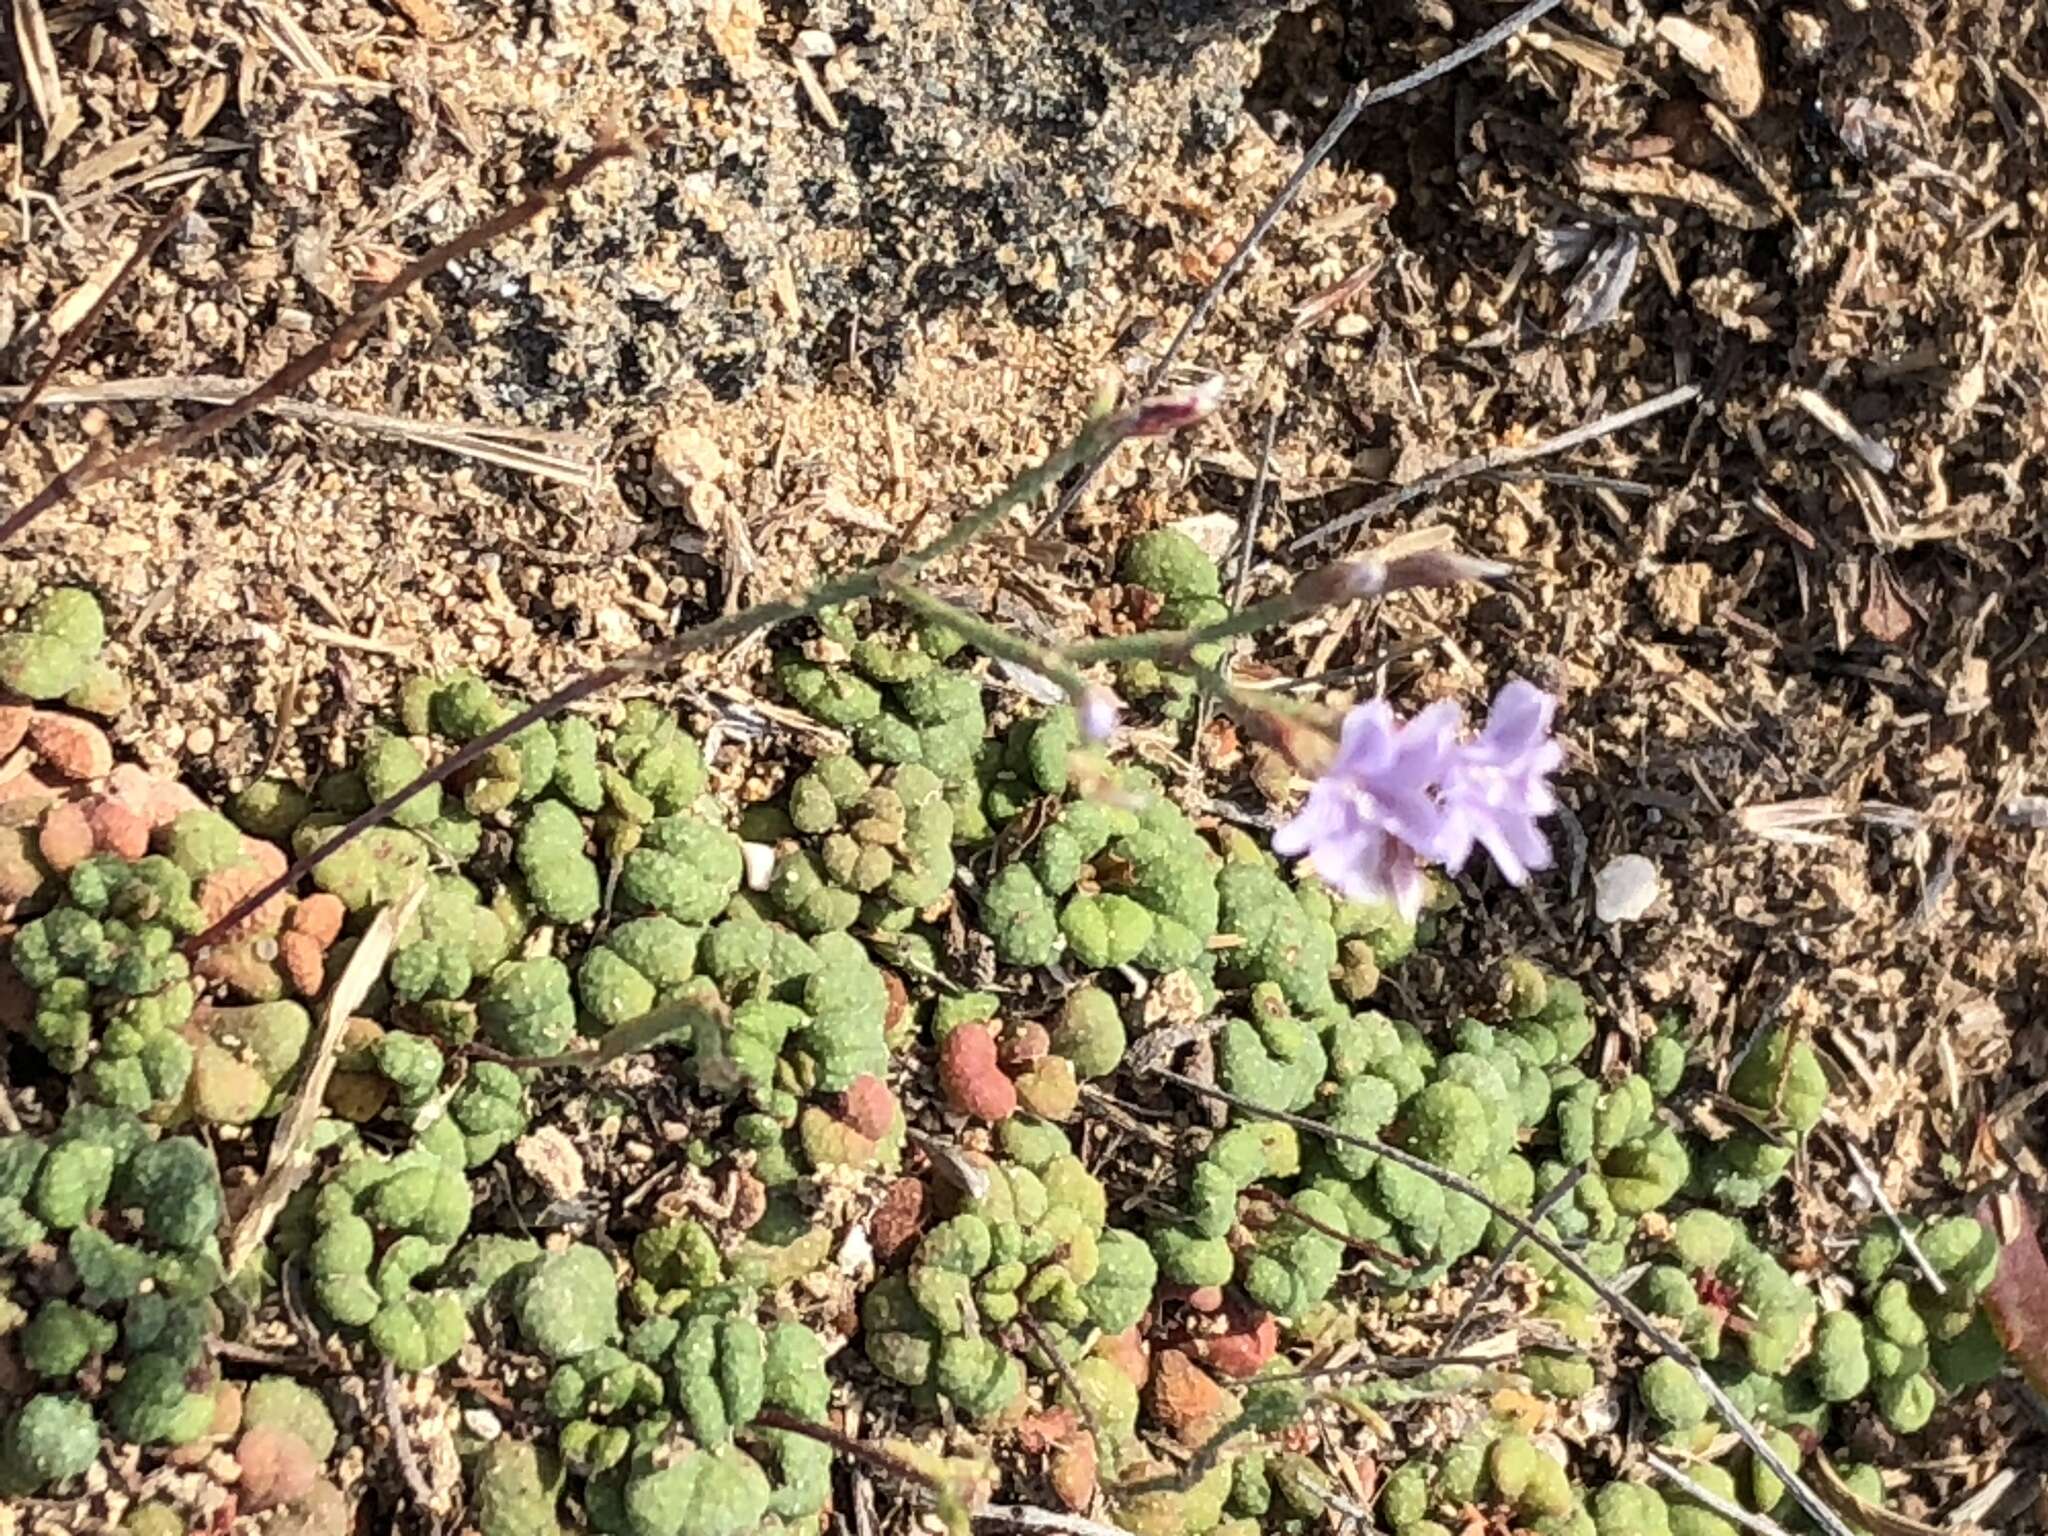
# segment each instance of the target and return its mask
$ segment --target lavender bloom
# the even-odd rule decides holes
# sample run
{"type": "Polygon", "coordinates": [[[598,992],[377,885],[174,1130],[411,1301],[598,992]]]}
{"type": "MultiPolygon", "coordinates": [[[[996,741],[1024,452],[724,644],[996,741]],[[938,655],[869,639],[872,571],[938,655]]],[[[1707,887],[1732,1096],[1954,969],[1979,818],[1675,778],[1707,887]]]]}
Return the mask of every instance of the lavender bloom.
{"type": "Polygon", "coordinates": [[[1460,713],[1455,703],[1434,704],[1409,722],[1399,722],[1385,700],[1376,699],[1355,707],[1344,720],[1336,760],[1313,786],[1303,810],[1273,834],[1273,849],[1287,858],[1306,855],[1317,876],[1352,899],[1388,901],[1410,917],[1419,910],[1425,886],[1422,864],[1440,837],[1442,814],[1435,795],[1455,748],[1460,713]]]}
{"type": "Polygon", "coordinates": [[[1351,899],[1389,902],[1410,919],[1418,913],[1425,889],[1424,864],[1436,863],[1455,871],[1482,845],[1513,884],[1549,863],[1549,847],[1536,823],[1557,806],[1547,778],[1561,762],[1562,752],[1549,733],[1556,699],[1519,680],[1503,688],[1479,737],[1465,740],[1459,706],[1441,701],[1402,723],[1383,699],[1355,706],[1344,722],[1335,761],[1315,784],[1302,811],[1274,834],[1273,848],[1286,857],[1306,856],[1318,877],[1351,899]]]}
{"type": "Polygon", "coordinates": [[[1558,808],[1548,777],[1562,764],[1563,750],[1550,734],[1557,699],[1528,683],[1515,679],[1497,695],[1481,735],[1458,752],[1442,789],[1446,836],[1436,856],[1451,870],[1463,866],[1475,842],[1484,847],[1510,884],[1524,884],[1530,873],[1550,865],[1551,850],[1537,823],[1558,808]]]}
{"type": "Polygon", "coordinates": [[[1114,692],[1100,685],[1088,685],[1075,699],[1080,732],[1083,741],[1091,745],[1103,745],[1112,738],[1119,724],[1122,704],[1114,692]]]}

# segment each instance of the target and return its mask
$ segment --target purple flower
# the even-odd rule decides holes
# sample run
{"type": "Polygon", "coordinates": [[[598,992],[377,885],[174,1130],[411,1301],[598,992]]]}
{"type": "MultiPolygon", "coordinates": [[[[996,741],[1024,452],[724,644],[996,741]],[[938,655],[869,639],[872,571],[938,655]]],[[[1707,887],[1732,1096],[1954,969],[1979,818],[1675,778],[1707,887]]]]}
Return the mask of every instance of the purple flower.
{"type": "Polygon", "coordinates": [[[1119,724],[1122,705],[1116,694],[1107,687],[1092,684],[1082,690],[1075,700],[1080,732],[1083,741],[1091,745],[1103,745],[1112,738],[1119,724]]]}
{"type": "Polygon", "coordinates": [[[1462,867],[1475,843],[1484,847],[1508,882],[1524,884],[1530,873],[1550,865],[1551,851],[1538,823],[1558,808],[1548,777],[1562,764],[1563,750],[1550,734],[1557,699],[1528,683],[1517,679],[1504,687],[1494,701],[1483,732],[1457,753],[1442,790],[1446,836],[1437,856],[1450,870],[1462,867]]]}
{"type": "Polygon", "coordinates": [[[1306,856],[1317,876],[1351,899],[1389,902],[1410,919],[1419,911],[1425,888],[1424,865],[1434,863],[1455,871],[1482,845],[1513,884],[1549,862],[1549,847],[1536,823],[1557,806],[1547,780],[1563,756],[1549,732],[1557,701],[1519,680],[1503,689],[1477,739],[1462,737],[1462,712],[1454,702],[1435,703],[1403,723],[1383,699],[1355,706],[1344,722],[1335,760],[1313,786],[1304,808],[1274,835],[1274,850],[1288,857],[1306,856]]]}
{"type": "Polygon", "coordinates": [[[1287,858],[1306,855],[1315,873],[1332,887],[1353,899],[1387,901],[1409,916],[1418,911],[1424,891],[1423,862],[1440,836],[1442,813],[1434,794],[1455,749],[1460,713],[1455,703],[1434,704],[1409,722],[1399,722],[1385,700],[1376,699],[1355,707],[1344,720],[1336,760],[1313,786],[1303,810],[1274,834],[1273,849],[1287,858]]]}

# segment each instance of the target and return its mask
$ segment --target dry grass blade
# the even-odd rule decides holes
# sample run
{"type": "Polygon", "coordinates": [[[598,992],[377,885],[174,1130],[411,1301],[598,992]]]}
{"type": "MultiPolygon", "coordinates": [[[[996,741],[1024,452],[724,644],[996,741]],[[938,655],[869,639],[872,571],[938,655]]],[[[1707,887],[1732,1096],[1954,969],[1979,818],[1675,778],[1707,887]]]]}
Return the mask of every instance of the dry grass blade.
{"type": "Polygon", "coordinates": [[[1788,1536],[1783,1528],[1767,1517],[1749,1510],[1708,1490],[1667,1460],[1653,1453],[1645,1453],[1644,1461],[1653,1471],[1673,1484],[1689,1498],[1724,1519],[1763,1536],[1788,1536]]]}
{"type": "Polygon", "coordinates": [[[1804,846],[1823,846],[1832,841],[1832,835],[1815,829],[1833,825],[1848,819],[1851,813],[1831,797],[1819,797],[1744,806],[1736,811],[1737,822],[1748,833],[1771,841],[1804,846]]]}
{"type": "Polygon", "coordinates": [[[0,429],[0,446],[4,446],[46,391],[55,374],[97,330],[113,298],[125,289],[174,229],[190,214],[200,190],[196,185],[180,197],[167,212],[144,235],[78,321],[61,336],[49,359],[27,387],[20,391],[16,406],[0,429]]]}
{"type": "Polygon", "coordinates": [[[464,256],[529,223],[612,160],[635,153],[627,143],[600,144],[526,198],[412,261],[320,342],[287,363],[242,396],[150,442],[115,457],[79,465],[56,476],[44,489],[0,524],[0,545],[17,535],[44,513],[103,480],[137,472],[213,437],[253,415],[271,401],[286,395],[347,354],[375,325],[386,307],[396,298],[464,256]]]}
{"type": "Polygon", "coordinates": [[[1298,536],[1289,547],[1298,549],[1318,543],[1360,523],[1369,525],[1387,512],[1466,478],[1547,457],[1599,439],[1692,402],[1702,393],[1697,385],[1684,385],[1622,410],[1610,413],[1542,441],[1514,447],[1499,447],[1470,456],[1385,493],[1368,504],[1298,536]]]}
{"type": "Polygon", "coordinates": [[[1005,1505],[989,1504],[973,1512],[973,1519],[978,1524],[996,1524],[1016,1529],[1065,1533],[1069,1536],[1129,1536],[1123,1528],[1079,1516],[1022,1505],[1005,1505]]]}
{"type": "MultiPolygon", "coordinates": [[[[392,438],[586,490],[595,490],[602,481],[602,443],[586,434],[487,424],[425,421],[335,407],[318,402],[276,398],[260,403],[258,414],[392,438]]],[[[137,378],[34,390],[0,387],[0,402],[17,398],[16,421],[36,404],[48,407],[182,400],[222,406],[235,400],[250,390],[248,382],[221,376],[197,375],[137,378]]]]}
{"type": "Polygon", "coordinates": [[[334,81],[340,78],[334,67],[321,52],[318,46],[293,17],[288,9],[272,4],[267,0],[258,0],[251,9],[265,40],[303,76],[306,84],[317,85],[334,81]]]}
{"type": "Polygon", "coordinates": [[[43,161],[47,164],[82,119],[82,114],[65,92],[54,48],[40,0],[12,0],[12,23],[19,64],[29,98],[44,131],[43,161]]]}
{"type": "Polygon", "coordinates": [[[1857,821],[1908,831],[1916,830],[1927,821],[1921,812],[1884,802],[1845,804],[1836,797],[1824,796],[1744,806],[1735,811],[1736,821],[1745,831],[1770,841],[1803,846],[1825,846],[1835,835],[1816,830],[1845,822],[1857,821]]]}
{"type": "Polygon", "coordinates": [[[340,1041],[349,1020],[377,983],[395,943],[426,894],[422,884],[377,914],[329,993],[320,1033],[315,1041],[299,1085],[277,1128],[264,1171],[248,1206],[234,1228],[226,1248],[224,1270],[232,1277],[262,1245],[287,1200],[304,1180],[312,1165],[305,1146],[321,1113],[326,1089],[334,1070],[340,1041]]]}
{"type": "Polygon", "coordinates": [[[1387,1143],[1347,1132],[1331,1124],[1269,1108],[1243,1097],[1164,1068],[1154,1068],[1154,1076],[1248,1114],[1369,1151],[1398,1166],[1479,1202],[1524,1240],[1541,1249],[1594,1294],[1648,1344],[1686,1369],[1705,1393],[1719,1415],[1749,1450],[1782,1484],[1825,1536],[1855,1536],[1832,1506],[1812,1489],[1755,1427],[1721,1385],[1686,1346],[1663,1330],[1647,1312],[1586,1266],[1582,1259],[1524,1216],[1505,1207],[1480,1185],[1387,1143]]]}

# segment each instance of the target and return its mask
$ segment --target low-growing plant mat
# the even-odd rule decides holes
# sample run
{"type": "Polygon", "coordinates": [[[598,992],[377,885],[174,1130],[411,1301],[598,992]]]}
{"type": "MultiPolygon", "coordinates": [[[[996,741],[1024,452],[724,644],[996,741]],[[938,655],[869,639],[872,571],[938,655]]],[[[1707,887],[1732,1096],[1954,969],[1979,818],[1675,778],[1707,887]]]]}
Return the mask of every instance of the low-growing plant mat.
{"type": "MultiPolygon", "coordinates": [[[[1444,887],[1424,941],[1358,999],[1458,1055],[1460,1021],[1516,1022],[1499,986],[1510,956],[1588,1000],[1584,1071],[1608,1090],[1683,1033],[1684,1085],[1656,1100],[1694,1164],[1760,1141],[1793,1155],[1745,1221],[1820,1313],[1874,1315],[1855,1257],[1866,1232],[1980,1213],[2001,1242],[2040,1193],[2045,411],[2039,160],[2048,134],[2048,39],[2036,6],[1663,8],[1564,5],[1499,49],[1364,117],[1327,160],[1181,353],[1228,404],[1181,435],[1125,449],[946,568],[936,592],[1037,641],[1118,636],[1158,611],[1125,563],[1141,536],[1168,526],[1215,558],[1220,602],[1242,607],[1329,560],[1423,528],[1508,564],[1498,585],[1432,588],[1318,610],[1239,646],[1239,685],[1334,707],[1458,699],[1474,717],[1511,677],[1561,697],[1556,866],[1519,891],[1477,871],[1444,887]],[[1776,1088],[1742,1085],[1772,1041],[1801,1042],[1829,1088],[1825,1116],[1788,1137],[1776,1088]]],[[[618,133],[648,147],[400,297],[375,329],[299,394],[297,416],[266,415],[40,517],[13,546],[5,617],[15,630],[41,593],[93,592],[105,612],[110,755],[194,796],[153,830],[266,779],[312,788],[387,734],[408,737],[400,689],[473,670],[503,701],[544,694],[585,668],[935,536],[1068,440],[1109,381],[1135,396],[1208,282],[1355,83],[1404,75],[1505,14],[1479,4],[1366,16],[1362,7],[1172,4],[144,7],[129,13],[20,1],[0,280],[8,381],[26,387],[83,326],[41,405],[0,446],[9,509],[98,446],[115,454],[195,415],[332,330],[371,286],[618,133]],[[121,268],[180,195],[192,205],[124,282],[121,268]]],[[[973,1111],[1071,1089],[1070,1152],[1107,1193],[1109,1226],[1151,1241],[1230,1113],[1151,1069],[1213,1081],[1230,1048],[1199,1008],[1104,967],[1129,1047],[1113,1073],[1061,1083],[1011,1017],[1061,1037],[983,896],[1002,866],[1044,844],[1027,820],[994,856],[947,851],[968,879],[889,1042],[899,1171],[802,1169],[818,1262],[761,1276],[757,1326],[800,1323],[830,1347],[830,1406],[720,1399],[831,1426],[830,1519],[864,1535],[936,1519],[928,1481],[1071,1530],[1144,1523],[1084,1494],[1075,1437],[1113,1439],[1077,1362],[1019,1369],[1026,1409],[982,1426],[874,1361],[874,1296],[913,1197],[937,1212],[975,1182],[973,1155],[1028,1157],[973,1111]]],[[[1624,1327],[1561,1337],[1540,1262],[1483,1253],[1417,1279],[1318,1209],[1309,1176],[1266,1169],[1231,1219],[1336,1249],[1343,1338],[1278,1325],[1279,1367],[1340,1372],[1341,1399],[1258,1421],[1211,1394],[1279,1316],[1282,1279],[1234,1271],[1219,1311],[1156,1295],[1142,1323],[1153,1355],[1134,1450],[1092,1470],[1106,1489],[1142,1460],[1198,1465],[1208,1434],[1239,1411],[1268,1459],[1270,1504],[1229,1517],[1300,1530],[1390,1528],[1403,1466],[1441,1468],[1487,1406],[1593,1490],[1707,1457],[1747,1477],[1742,1451],[1660,1445],[1649,1353],[1624,1327]],[[1434,1357],[1453,1338],[1507,1375],[1475,1398],[1391,1361],[1434,1357]],[[1590,1394],[1515,1368],[1582,1356],[1590,1394]]],[[[439,1274],[404,1293],[407,1322],[347,1323],[292,1269],[202,1332],[245,1403],[188,1447],[137,1449],[126,1344],[83,1354],[77,1396],[95,1406],[106,1448],[50,1495],[9,1505],[24,1530],[107,1528],[142,1508],[278,1525],[330,1487],[360,1529],[478,1527],[524,1518],[478,1497],[480,1455],[499,1487],[549,1486],[513,1449],[593,1457],[628,1408],[549,1416],[554,1357],[522,1326],[510,1270],[439,1274]],[[470,1339],[437,1360],[453,1295],[474,1317],[470,1339]]],[[[763,1214],[760,1146],[734,1162],[733,1085],[676,1037],[588,1069],[543,976],[438,1063],[359,1038],[340,1072],[379,1158],[411,1157],[408,1096],[463,1093],[465,1230],[598,1255],[628,1319],[691,1287],[690,1255],[637,1249],[688,1216],[730,1256],[763,1214]]],[[[799,628],[633,679],[585,717],[609,733],[633,698],[699,745],[723,832],[825,851],[853,822],[752,833],[847,741],[774,662],[833,637],[799,628]]],[[[1878,1469],[1901,1518],[2023,1528],[2043,1463],[2026,1369],[2024,1247],[1991,1284],[2017,1362],[1988,1385],[1940,1391],[1925,1427],[1902,1432],[1868,1393],[1837,1413],[1823,1456],[1878,1469]]],[[[1225,711],[1140,696],[1114,762],[1145,768],[1218,858],[1281,823],[1303,781],[1225,711]]],[[[487,912],[527,814],[489,806],[404,1005],[477,1004],[498,955],[487,912]]],[[[6,1055],[6,1115],[47,1136],[84,1080],[24,1036],[6,1055]]],[[[576,961],[621,923],[631,855],[582,808],[600,905],[560,933],[576,961]]],[[[1521,1441],[1432,1510],[1452,1530],[1514,1529],[1521,1441]]],[[[758,1114],[816,1110],[812,1139],[888,1140],[876,1100],[810,1086],[758,1114]]],[[[266,934],[278,996],[317,1036],[328,965],[297,983],[320,922],[266,934]]],[[[265,1166],[273,1121],[200,1118],[229,1201],[265,1166]]],[[[11,1270],[0,1396],[11,1412],[32,1302],[79,1294],[62,1272],[11,1270]]],[[[1035,707],[1032,678],[988,659],[951,659],[999,734],[1035,707]]],[[[277,1078],[220,1075],[218,1110],[290,1093],[298,1022],[273,1011],[277,1078]]],[[[1050,1360],[1058,1320],[997,1325],[1005,1358],[1050,1360]]],[[[423,1209],[378,1232],[378,1252],[454,1221],[423,1209]]],[[[579,1388],[626,1402],[640,1379],[622,1365],[579,1388]]]]}

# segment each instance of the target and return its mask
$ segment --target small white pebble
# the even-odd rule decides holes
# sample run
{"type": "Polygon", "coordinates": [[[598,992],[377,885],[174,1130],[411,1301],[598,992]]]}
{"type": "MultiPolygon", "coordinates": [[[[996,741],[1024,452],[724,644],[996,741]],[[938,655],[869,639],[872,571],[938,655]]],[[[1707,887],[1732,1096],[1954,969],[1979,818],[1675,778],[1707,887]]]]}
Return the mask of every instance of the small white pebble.
{"type": "Polygon", "coordinates": [[[837,1256],[837,1263],[842,1272],[850,1275],[857,1274],[873,1263],[873,1249],[864,1225],[857,1223],[848,1229],[837,1256]]]}
{"type": "Polygon", "coordinates": [[[768,889],[776,863],[776,854],[772,845],[744,840],[742,847],[745,882],[747,889],[754,892],[764,892],[768,889]]]}
{"type": "Polygon", "coordinates": [[[1624,854],[1611,860],[1595,874],[1595,909],[1600,921],[1610,924],[1630,923],[1642,919],[1661,895],[1661,882],[1655,867],[1647,858],[1637,854],[1624,854]]]}

